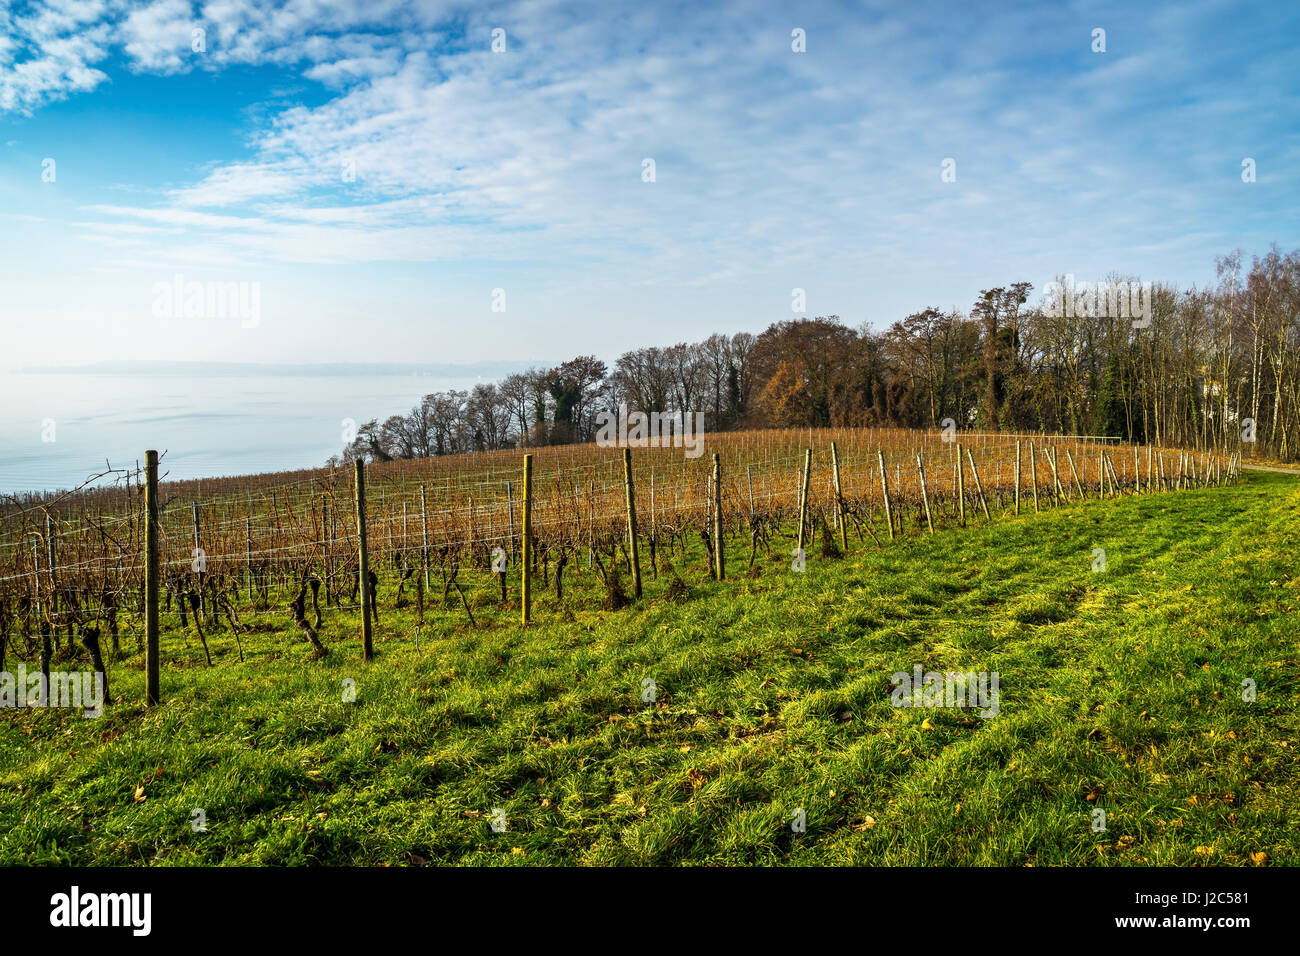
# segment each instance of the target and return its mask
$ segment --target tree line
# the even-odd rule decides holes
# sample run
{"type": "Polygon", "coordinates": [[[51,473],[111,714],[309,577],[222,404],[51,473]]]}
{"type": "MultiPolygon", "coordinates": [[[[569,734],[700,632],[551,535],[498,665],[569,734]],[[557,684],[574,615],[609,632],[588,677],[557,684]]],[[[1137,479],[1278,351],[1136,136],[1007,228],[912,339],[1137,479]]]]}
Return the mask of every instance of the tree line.
{"type": "Polygon", "coordinates": [[[1112,274],[1093,287],[1058,276],[1058,286],[1076,290],[1067,308],[1055,293],[1030,306],[1031,284],[1019,282],[982,291],[968,312],[928,307],[879,330],[847,327],[836,315],[776,322],[760,333],[712,334],[700,342],[639,348],[622,354],[611,367],[594,355],[581,355],[552,368],[532,368],[489,383],[428,394],[407,414],[366,422],[341,457],[387,460],[593,440],[600,412],[704,412],[706,429],[851,426],[942,427],[949,418],[958,428],[1106,436],[1202,449],[1232,447],[1247,435],[1260,453],[1294,460],[1300,433],[1300,250],[1284,254],[1275,247],[1247,262],[1241,250],[1217,259],[1214,282],[1184,290],[1160,281],[1143,285],[1143,314],[1115,309],[1114,287],[1127,282],[1137,305],[1137,277],[1112,274]]]}

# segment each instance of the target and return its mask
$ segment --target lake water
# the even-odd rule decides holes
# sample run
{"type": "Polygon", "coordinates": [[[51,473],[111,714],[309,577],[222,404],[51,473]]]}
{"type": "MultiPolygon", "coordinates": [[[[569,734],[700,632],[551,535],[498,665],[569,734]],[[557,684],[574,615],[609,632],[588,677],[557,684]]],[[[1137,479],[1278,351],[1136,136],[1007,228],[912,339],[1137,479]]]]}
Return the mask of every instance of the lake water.
{"type": "Polygon", "coordinates": [[[0,373],[0,494],[74,487],[104,468],[105,458],[115,467],[134,466],[148,448],[166,450],[165,469],[173,479],[225,476],[320,466],[343,449],[342,419],[352,418],[359,424],[409,411],[425,394],[449,388],[470,388],[479,378],[453,379],[422,375],[234,375],[226,376],[53,373],[0,373]]]}

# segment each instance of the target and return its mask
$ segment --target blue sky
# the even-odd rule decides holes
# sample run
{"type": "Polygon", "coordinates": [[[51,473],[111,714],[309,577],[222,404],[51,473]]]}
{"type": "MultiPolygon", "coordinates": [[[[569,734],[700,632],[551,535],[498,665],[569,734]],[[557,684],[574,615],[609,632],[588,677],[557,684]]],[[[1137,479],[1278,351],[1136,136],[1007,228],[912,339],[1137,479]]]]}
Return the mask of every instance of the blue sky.
{"type": "Polygon", "coordinates": [[[0,2],[0,284],[8,366],[117,359],[237,361],[554,361],[747,329],[792,317],[792,289],[806,289],[806,311],[881,327],[925,306],[968,308],[980,289],[1020,280],[1042,286],[1060,272],[1096,280],[1113,271],[1186,285],[1212,282],[1216,254],[1300,245],[1300,3],[1065,4],[471,3],[60,0],[42,4],[0,2]],[[151,310],[157,282],[259,282],[261,316],[255,327],[212,316],[162,324],[151,310]],[[944,159],[956,160],[956,182],[941,181],[944,159]],[[791,50],[793,29],[805,31],[806,53],[791,50]],[[491,51],[493,29],[505,30],[506,51],[491,51]],[[1241,179],[1245,157],[1256,161],[1256,182],[1241,179]],[[505,312],[492,311],[493,289],[505,290],[505,312]],[[1105,29],[1106,52],[1093,52],[1095,28],[1105,29]],[[642,181],[644,159],[655,160],[655,182],[642,181]],[[55,160],[54,182],[42,181],[43,160],[55,160]],[[204,51],[192,50],[195,28],[204,30],[204,51]]]}

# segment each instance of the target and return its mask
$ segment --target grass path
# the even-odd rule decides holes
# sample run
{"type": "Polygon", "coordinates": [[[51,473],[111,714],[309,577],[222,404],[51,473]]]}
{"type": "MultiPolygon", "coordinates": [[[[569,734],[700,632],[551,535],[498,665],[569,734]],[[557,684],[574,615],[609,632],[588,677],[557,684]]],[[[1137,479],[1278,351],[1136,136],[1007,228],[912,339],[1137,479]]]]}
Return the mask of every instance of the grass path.
{"type": "MultiPolygon", "coordinates": [[[[212,638],[219,665],[208,671],[197,649],[169,636],[162,708],[145,713],[138,659],[113,666],[114,691],[128,699],[95,721],[59,712],[0,711],[0,862],[127,864],[249,863],[1127,865],[1300,863],[1300,800],[1297,627],[1300,622],[1300,481],[1254,473],[1240,486],[1093,503],[885,544],[853,543],[847,559],[810,558],[804,575],[774,554],[752,575],[718,584],[701,579],[699,556],[682,569],[692,593],[671,601],[663,579],[647,583],[647,599],[621,612],[599,612],[595,580],[583,570],[566,580],[566,605],[545,597],[527,633],[478,593],[476,631],[449,609],[416,649],[410,612],[383,612],[377,661],[360,663],[355,617],[329,616],[322,636],[333,652],[316,662],[286,626],[247,639],[251,660],[240,666],[220,633],[212,638]],[[891,674],[923,669],[998,672],[999,713],[986,719],[970,709],[902,709],[890,705],[891,674]],[[191,829],[195,809],[206,815],[206,833],[191,829]],[[356,681],[356,702],[343,700],[344,681],[356,681]],[[1105,550],[1106,570],[1093,571],[1096,548],[1105,550]],[[1097,808],[1106,811],[1106,830],[1094,832],[1097,808]],[[1256,700],[1242,700],[1245,680],[1254,681],[1256,700]],[[790,827],[799,809],[807,830],[790,827]]],[[[729,566],[745,567],[739,544],[729,566]]]]}

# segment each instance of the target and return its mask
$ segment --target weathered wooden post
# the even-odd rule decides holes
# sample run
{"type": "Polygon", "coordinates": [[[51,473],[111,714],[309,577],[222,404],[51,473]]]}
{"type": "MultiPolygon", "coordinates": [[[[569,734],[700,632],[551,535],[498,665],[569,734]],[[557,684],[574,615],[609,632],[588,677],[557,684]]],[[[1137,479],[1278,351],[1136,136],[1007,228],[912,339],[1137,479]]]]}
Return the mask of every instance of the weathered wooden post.
{"type": "MultiPolygon", "coordinates": [[[[422,529],[422,561],[424,584],[426,590],[430,585],[429,548],[426,489],[424,485],[420,486],[422,529]]],[[[511,518],[513,525],[513,516],[511,518]]]]}
{"type": "Polygon", "coordinates": [[[629,541],[634,591],[634,596],[639,599],[642,595],[642,586],[637,538],[637,530],[634,487],[631,460],[631,449],[625,447],[623,456],[629,541]]]}
{"type": "Polygon", "coordinates": [[[976,485],[977,495],[987,522],[992,520],[983,491],[981,482],[975,462],[969,448],[966,453],[976,485]]]}
{"type": "Polygon", "coordinates": [[[521,525],[522,531],[521,554],[521,585],[522,623],[525,627],[530,623],[531,611],[531,592],[532,530],[531,517],[532,495],[532,467],[533,457],[531,453],[524,455],[524,498],[521,525]]]}
{"type": "Polygon", "coordinates": [[[721,487],[721,470],[719,453],[715,452],[713,458],[714,517],[715,561],[716,578],[720,581],[725,580],[725,566],[724,549],[721,487]]]}
{"type": "Polygon", "coordinates": [[[1045,455],[1049,464],[1053,480],[1053,486],[1056,503],[1058,507],[1063,499],[1068,502],[1068,497],[1060,480],[1059,471],[1057,464],[1057,455],[1054,450],[1052,452],[1045,448],[1045,455]]]}
{"type": "Polygon", "coordinates": [[[837,445],[833,440],[831,446],[833,473],[833,482],[836,501],[836,521],[841,537],[841,550],[847,553],[847,528],[841,482],[840,468],[837,445]]]}
{"type": "Polygon", "coordinates": [[[333,539],[331,531],[331,519],[328,495],[321,493],[321,539],[323,555],[324,584],[325,592],[325,603],[327,607],[331,605],[332,560],[331,555],[333,539]]]}
{"type": "Polygon", "coordinates": [[[894,540],[895,534],[892,514],[892,510],[887,479],[887,473],[884,462],[883,455],[883,451],[878,449],[878,461],[881,480],[885,512],[889,529],[890,540],[894,540]]]}
{"type": "Polygon", "coordinates": [[[1035,445],[1032,441],[1029,447],[1031,466],[1031,479],[1035,512],[1036,514],[1040,512],[1039,497],[1039,486],[1037,474],[1036,457],[1036,450],[1035,445]]]}
{"type": "Polygon", "coordinates": [[[158,456],[156,450],[147,450],[146,455],[146,542],[145,595],[146,613],[145,617],[146,635],[146,702],[150,707],[160,704],[159,589],[160,566],[159,551],[158,477],[158,456]]]}
{"type": "MultiPolygon", "coordinates": [[[[203,568],[204,564],[196,563],[200,552],[200,526],[199,507],[197,501],[192,501],[193,556],[195,563],[193,567],[203,568]]],[[[195,572],[198,579],[199,614],[206,615],[205,606],[205,597],[203,584],[204,572],[200,570],[195,572]]]]}
{"type": "Polygon", "coordinates": [[[1020,512],[1021,460],[1021,441],[1017,438],[1016,449],[1016,454],[1014,480],[1015,481],[1014,498],[1015,514],[1018,516],[1020,512]]]}
{"type": "Polygon", "coordinates": [[[916,457],[917,461],[920,480],[920,487],[929,533],[933,536],[934,530],[926,485],[925,475],[922,456],[918,453],[916,457]]]}
{"type": "Polygon", "coordinates": [[[47,556],[47,570],[50,583],[51,599],[51,609],[52,615],[57,615],[59,608],[57,577],[57,567],[54,523],[51,516],[47,513],[45,517],[45,532],[47,556]]]}
{"type": "Polygon", "coordinates": [[[42,607],[41,603],[40,574],[40,566],[39,537],[33,537],[32,542],[33,565],[34,613],[35,617],[40,618],[42,607]]]}
{"type": "Polygon", "coordinates": [[[649,539],[652,573],[657,581],[657,506],[654,468],[651,468],[649,483],[651,525],[649,539]]]}
{"type": "Polygon", "coordinates": [[[963,456],[963,447],[961,443],[957,443],[956,456],[957,481],[960,523],[962,527],[966,527],[966,509],[963,456]]]}
{"type": "Polygon", "coordinates": [[[373,660],[373,639],[371,615],[372,600],[369,567],[369,557],[367,531],[364,460],[358,457],[355,462],[355,489],[358,535],[360,590],[362,609],[362,630],[363,660],[368,661],[373,660]]]}
{"type": "MultiPolygon", "coordinates": [[[[1086,500],[1087,495],[1081,479],[1081,472],[1076,470],[1069,448],[1067,446],[1067,458],[1071,467],[1071,471],[1075,478],[1077,488],[1080,494],[1081,500],[1086,500]]],[[[1086,467],[1081,456],[1081,466],[1086,473],[1086,467]]],[[[1099,499],[1103,496],[1099,490],[1099,499]]],[[[1099,456],[1099,465],[1101,460],[1099,456]]]]}
{"type": "Polygon", "coordinates": [[[797,547],[800,553],[804,552],[808,494],[809,490],[812,452],[810,448],[805,451],[804,467],[799,486],[799,503],[798,516],[797,547]]]}

